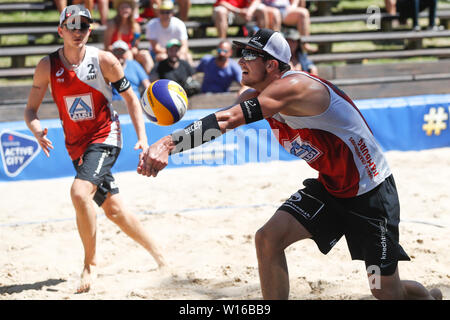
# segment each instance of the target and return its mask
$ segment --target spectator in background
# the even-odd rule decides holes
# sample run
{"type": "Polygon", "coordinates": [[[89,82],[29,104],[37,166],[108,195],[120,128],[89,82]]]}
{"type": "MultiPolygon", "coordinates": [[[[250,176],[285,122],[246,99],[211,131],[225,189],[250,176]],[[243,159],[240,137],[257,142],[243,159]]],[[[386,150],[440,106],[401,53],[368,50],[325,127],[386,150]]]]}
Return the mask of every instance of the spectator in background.
{"type": "Polygon", "coordinates": [[[177,0],[179,10],[178,11],[178,17],[183,21],[187,21],[188,19],[188,15],[191,5],[191,4],[190,0],[177,0]]]}
{"type": "Polygon", "coordinates": [[[138,20],[138,22],[142,22],[147,21],[158,16],[158,9],[160,5],[161,1],[162,0],[140,0],[139,2],[139,6],[144,9],[142,13],[140,13],[138,20]]]}
{"type": "Polygon", "coordinates": [[[318,69],[314,64],[308,57],[307,53],[303,50],[302,45],[301,37],[299,33],[296,29],[290,28],[285,28],[283,31],[283,35],[287,41],[289,45],[291,52],[291,58],[290,62],[291,70],[301,71],[305,71],[309,73],[314,75],[318,75],[318,69]]]}
{"type": "MultiPolygon", "coordinates": [[[[213,93],[228,92],[230,86],[233,81],[240,83],[242,78],[242,70],[238,63],[230,58],[232,54],[232,43],[228,40],[222,40],[217,47],[217,55],[215,56],[207,55],[202,58],[195,71],[204,73],[203,81],[200,92],[205,93],[209,92],[213,93]]],[[[242,86],[238,94],[248,87],[242,86]]]]}
{"type": "MultiPolygon", "coordinates": [[[[141,15],[140,14],[141,19],[149,19],[154,18],[159,16],[159,7],[161,3],[161,0],[146,0],[140,1],[141,7],[145,9],[141,15]]],[[[175,0],[178,5],[178,17],[183,21],[188,21],[188,15],[191,5],[190,0],[175,0]]]]}
{"type": "MultiPolygon", "coordinates": [[[[127,43],[121,40],[117,40],[111,45],[112,52],[120,62],[124,71],[124,73],[137,97],[141,97],[140,87],[147,88],[150,84],[148,73],[144,69],[139,63],[134,60],[128,59],[126,57],[129,51],[129,47],[127,43]]],[[[113,100],[124,100],[114,87],[113,90],[113,100]]]]}
{"type": "Polygon", "coordinates": [[[396,9],[400,16],[399,20],[401,24],[405,24],[408,18],[412,18],[413,22],[413,31],[420,31],[421,29],[419,23],[419,13],[424,10],[428,8],[429,12],[429,22],[428,29],[433,30],[440,30],[439,26],[435,25],[436,12],[437,8],[437,0],[397,0],[396,5],[396,9]]]}
{"type": "Polygon", "coordinates": [[[133,13],[136,4],[134,0],[114,0],[114,6],[117,10],[117,14],[113,19],[108,22],[104,37],[104,42],[105,50],[112,51],[112,44],[118,40],[122,40],[128,44],[130,50],[126,53],[126,59],[134,59],[139,62],[147,73],[149,74],[154,64],[153,60],[150,54],[147,50],[138,50],[139,39],[141,34],[141,26],[135,21],[133,13]]]}
{"type": "MultiPolygon", "coordinates": [[[[309,10],[303,7],[299,7],[299,0],[262,0],[262,5],[266,14],[267,23],[264,27],[280,32],[282,24],[288,26],[295,26],[302,36],[306,36],[310,35],[310,17],[309,10]]],[[[312,47],[307,43],[303,43],[303,49],[312,52],[318,51],[312,47]]]]}
{"type": "Polygon", "coordinates": [[[218,33],[218,37],[223,39],[227,38],[227,31],[230,24],[245,24],[255,19],[258,26],[264,26],[264,12],[258,8],[261,3],[261,0],[216,0],[213,11],[213,20],[218,33]]]}
{"type": "Polygon", "coordinates": [[[187,61],[180,58],[180,50],[182,46],[181,42],[177,39],[172,39],[167,42],[166,46],[168,57],[164,60],[156,64],[150,74],[150,78],[151,82],[160,79],[169,79],[174,81],[181,85],[189,96],[200,92],[200,84],[191,77],[194,75],[195,71],[187,61]]]}
{"type": "MultiPolygon", "coordinates": [[[[107,23],[109,8],[109,0],[96,0],[100,16],[100,22],[102,25],[106,25],[107,23]]],[[[71,4],[82,4],[91,12],[93,12],[94,6],[94,0],[73,0],[71,4]]],[[[61,12],[67,5],[67,0],[56,0],[54,1],[58,11],[61,12]]]]}
{"type": "Polygon", "coordinates": [[[174,3],[170,0],[163,0],[159,8],[159,17],[151,19],[146,25],[146,39],[150,41],[152,55],[157,62],[167,59],[168,55],[166,46],[169,40],[173,39],[177,39],[182,43],[179,52],[180,59],[185,60],[192,64],[192,57],[189,52],[188,43],[188,35],[186,27],[183,21],[173,16],[174,3]]]}

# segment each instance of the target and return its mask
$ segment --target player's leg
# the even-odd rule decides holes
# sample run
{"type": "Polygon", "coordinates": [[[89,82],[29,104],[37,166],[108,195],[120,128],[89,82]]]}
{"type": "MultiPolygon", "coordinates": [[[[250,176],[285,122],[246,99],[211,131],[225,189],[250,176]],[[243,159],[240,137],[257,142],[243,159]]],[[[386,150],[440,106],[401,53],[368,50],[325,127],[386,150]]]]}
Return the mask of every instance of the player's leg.
{"type": "Polygon", "coordinates": [[[343,227],[340,220],[340,208],[336,207],[333,199],[328,193],[320,182],[315,179],[307,179],[303,183],[306,188],[297,191],[279,208],[275,214],[257,233],[255,238],[263,299],[287,299],[289,294],[289,284],[288,269],[284,250],[291,244],[302,239],[311,238],[315,241],[319,249],[323,254],[327,254],[343,235],[343,227]]]}
{"type": "Polygon", "coordinates": [[[218,38],[222,38],[222,39],[227,37],[228,21],[228,11],[229,10],[224,7],[219,5],[214,8],[213,14],[213,18],[215,26],[217,30],[218,36],[218,38]]]}
{"type": "Polygon", "coordinates": [[[129,211],[125,206],[119,194],[108,194],[107,199],[103,202],[102,207],[105,211],[105,215],[112,221],[119,226],[122,231],[146,249],[153,257],[157,263],[158,267],[162,268],[166,266],[163,256],[153,240],[143,226],[135,214],[129,211]]]}
{"type": "MultiPolygon", "coordinates": [[[[373,296],[378,299],[383,300],[442,300],[442,294],[440,290],[435,288],[429,291],[419,282],[408,280],[400,280],[398,269],[398,266],[393,275],[385,276],[380,276],[379,286],[370,288],[373,296]]],[[[369,275],[370,280],[374,275],[369,275]]]]}
{"type": "Polygon", "coordinates": [[[81,277],[81,283],[77,291],[80,292],[84,292],[89,290],[95,276],[96,256],[96,209],[92,200],[93,197],[96,191],[96,186],[88,181],[75,178],[70,191],[72,202],[76,212],[76,221],[78,230],[84,249],[84,265],[81,277]]]}
{"type": "Polygon", "coordinates": [[[258,230],[255,236],[255,242],[258,262],[261,290],[264,299],[287,299],[289,294],[289,283],[288,268],[284,251],[286,247],[295,242],[312,236],[291,214],[279,209],[266,224],[258,230]]]}

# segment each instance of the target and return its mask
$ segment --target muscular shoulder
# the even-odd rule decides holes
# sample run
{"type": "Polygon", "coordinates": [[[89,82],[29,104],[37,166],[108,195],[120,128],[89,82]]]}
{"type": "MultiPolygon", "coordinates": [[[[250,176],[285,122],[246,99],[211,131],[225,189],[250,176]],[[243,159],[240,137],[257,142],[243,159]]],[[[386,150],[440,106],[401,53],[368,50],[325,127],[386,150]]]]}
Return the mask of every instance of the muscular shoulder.
{"type": "Polygon", "coordinates": [[[46,88],[46,87],[50,82],[51,64],[50,57],[46,56],[39,61],[36,67],[35,72],[33,78],[33,87],[36,88],[46,88]]]}
{"type": "Polygon", "coordinates": [[[119,80],[123,75],[123,70],[118,59],[110,52],[102,50],[99,50],[98,55],[99,59],[99,63],[103,74],[106,79],[112,82],[119,80]]]}
{"type": "Polygon", "coordinates": [[[46,56],[42,58],[38,63],[35,70],[35,77],[36,75],[48,77],[50,76],[51,68],[51,64],[50,57],[48,56],[46,56]]]}
{"type": "Polygon", "coordinates": [[[297,73],[286,76],[275,81],[264,90],[263,89],[262,95],[270,96],[273,99],[280,102],[283,106],[283,112],[293,115],[306,116],[316,115],[322,113],[329,106],[329,94],[325,85],[314,79],[302,73],[297,73]]]}
{"type": "Polygon", "coordinates": [[[50,56],[46,55],[48,56],[43,57],[38,63],[36,68],[44,69],[48,69],[49,72],[50,70],[51,65],[50,56]]]}

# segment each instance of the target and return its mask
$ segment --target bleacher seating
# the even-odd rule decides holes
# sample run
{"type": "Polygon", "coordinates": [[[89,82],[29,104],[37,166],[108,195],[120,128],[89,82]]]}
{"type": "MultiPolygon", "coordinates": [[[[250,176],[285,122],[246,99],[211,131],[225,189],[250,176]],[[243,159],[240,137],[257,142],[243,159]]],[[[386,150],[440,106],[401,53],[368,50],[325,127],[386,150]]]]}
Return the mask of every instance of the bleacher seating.
{"type": "MultiPolygon", "coordinates": [[[[319,74],[325,78],[333,80],[354,98],[369,97],[370,90],[384,96],[394,96],[401,92],[406,94],[410,89],[407,84],[414,83],[414,87],[419,86],[423,93],[437,93],[450,83],[450,74],[444,71],[450,68],[449,60],[440,60],[434,64],[418,63],[424,70],[433,65],[432,71],[419,72],[413,68],[409,73],[391,73],[390,70],[402,70],[404,64],[396,64],[380,65],[376,68],[369,65],[360,65],[361,62],[373,59],[400,59],[414,57],[434,57],[441,59],[450,58],[450,49],[449,45],[439,46],[423,46],[423,39],[450,38],[449,22],[450,18],[450,10],[439,10],[437,16],[447,29],[442,31],[423,31],[417,32],[401,29],[391,30],[390,23],[399,16],[381,13],[380,18],[382,29],[362,32],[347,32],[315,34],[302,38],[306,42],[318,45],[319,53],[311,54],[310,58],[319,66],[319,74]],[[370,41],[375,43],[394,41],[398,46],[402,44],[404,49],[367,51],[333,52],[333,44],[344,42],[356,42],[358,41],[370,41]],[[331,66],[323,64],[345,62],[352,65],[340,66],[331,66]],[[439,63],[444,63],[443,68],[435,67],[439,63]],[[355,74],[361,67],[361,74],[355,74]],[[341,73],[341,68],[346,73],[341,73]]],[[[51,53],[61,46],[58,40],[56,22],[38,22],[10,23],[0,22],[0,38],[15,35],[28,35],[28,45],[2,45],[0,52],[0,57],[11,57],[11,68],[0,68],[0,78],[11,78],[32,77],[35,67],[25,67],[25,59],[29,56],[41,56],[51,53]],[[54,42],[44,45],[37,45],[35,40],[39,37],[47,34],[54,35],[54,42]]],[[[220,39],[207,36],[206,29],[214,26],[211,19],[198,19],[185,22],[190,32],[189,46],[193,52],[205,52],[216,47],[220,39]]],[[[319,15],[315,12],[316,16],[311,16],[311,24],[342,23],[367,20],[369,15],[363,13],[331,15],[319,15]]],[[[8,12],[17,11],[55,10],[53,2],[45,1],[29,3],[0,3],[0,11],[8,12]]],[[[102,37],[105,27],[99,26],[93,30],[90,44],[103,49],[102,37]]],[[[24,106],[23,98],[15,100],[4,96],[0,98],[0,106],[24,106]]],[[[338,1],[334,0],[315,0],[317,8],[321,6],[330,8],[338,1]]],[[[191,0],[192,5],[211,6],[216,0],[191,0]]],[[[200,107],[209,103],[203,103],[203,98],[194,96],[192,102],[200,107]]],[[[230,93],[215,97],[213,101],[229,101],[230,93]]],[[[141,48],[149,48],[149,43],[145,40],[140,43],[141,48]]],[[[246,41],[246,38],[231,36],[231,40],[246,41]]],[[[45,102],[52,106],[51,97],[47,96],[45,102]]],[[[423,12],[420,17],[427,17],[427,12],[423,12]]]]}

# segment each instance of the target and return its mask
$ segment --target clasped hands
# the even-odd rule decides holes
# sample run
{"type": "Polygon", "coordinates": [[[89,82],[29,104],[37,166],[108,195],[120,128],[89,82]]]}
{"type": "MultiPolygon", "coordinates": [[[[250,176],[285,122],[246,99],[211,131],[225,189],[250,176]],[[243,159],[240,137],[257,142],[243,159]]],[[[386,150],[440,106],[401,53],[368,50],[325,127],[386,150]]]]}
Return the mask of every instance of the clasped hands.
{"type": "Polygon", "coordinates": [[[156,177],[159,172],[167,166],[168,162],[168,158],[170,153],[175,147],[175,146],[170,135],[162,138],[147,148],[143,150],[139,156],[139,162],[137,168],[137,173],[149,177],[151,176],[156,177]]]}

